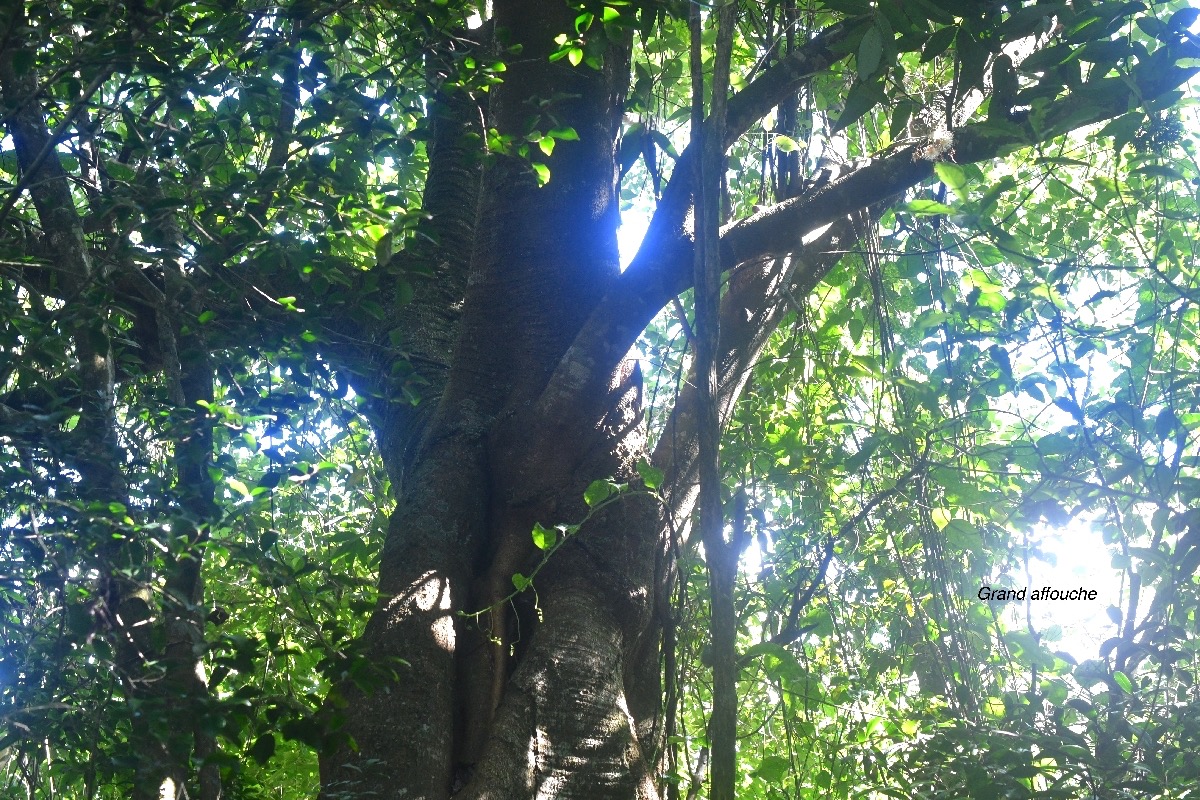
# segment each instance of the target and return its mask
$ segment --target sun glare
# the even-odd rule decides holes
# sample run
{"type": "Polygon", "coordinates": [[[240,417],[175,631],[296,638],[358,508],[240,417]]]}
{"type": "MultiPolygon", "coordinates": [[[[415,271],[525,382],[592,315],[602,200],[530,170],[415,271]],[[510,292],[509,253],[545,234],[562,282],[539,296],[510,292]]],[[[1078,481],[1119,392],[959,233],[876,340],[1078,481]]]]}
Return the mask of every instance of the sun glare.
{"type": "Polygon", "coordinates": [[[1027,585],[1030,592],[1043,587],[1066,591],[1080,588],[1097,592],[1095,600],[1030,600],[1003,604],[1002,618],[1012,627],[1024,627],[1028,620],[1049,649],[1068,652],[1079,661],[1097,658],[1101,643],[1117,634],[1116,626],[1108,614],[1109,607],[1122,608],[1122,575],[1113,565],[1113,555],[1099,533],[1084,520],[1074,520],[1061,527],[1043,526],[1030,536],[1030,545],[1042,555],[1028,557],[1027,575],[1013,577],[1017,587],[1027,585]]]}
{"type": "Polygon", "coordinates": [[[622,220],[617,232],[620,263],[622,271],[627,268],[638,250],[647,231],[650,219],[650,211],[636,206],[625,210],[622,214],[622,220]]]}

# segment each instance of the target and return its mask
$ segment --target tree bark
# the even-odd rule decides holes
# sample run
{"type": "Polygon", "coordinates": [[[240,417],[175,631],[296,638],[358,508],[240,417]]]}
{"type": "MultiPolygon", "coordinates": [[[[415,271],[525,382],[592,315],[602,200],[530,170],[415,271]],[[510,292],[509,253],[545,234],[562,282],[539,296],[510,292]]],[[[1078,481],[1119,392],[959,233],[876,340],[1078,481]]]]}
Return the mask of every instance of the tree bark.
{"type": "Polygon", "coordinates": [[[618,273],[616,155],[629,62],[629,42],[608,42],[599,69],[548,60],[557,34],[572,27],[574,14],[566,5],[542,0],[508,0],[495,5],[496,48],[521,47],[502,84],[490,92],[488,124],[520,143],[528,130],[572,127],[579,140],[561,142],[546,162],[552,179],[542,187],[524,160],[499,152],[488,155],[469,271],[444,388],[411,459],[381,562],[380,600],[363,638],[374,660],[397,659],[398,682],[369,696],[349,684],[337,688],[326,711],[353,739],[358,751],[346,746],[321,761],[325,797],[346,790],[377,793],[381,797],[507,797],[553,789],[557,796],[650,797],[654,791],[642,745],[654,747],[653,715],[639,684],[635,703],[643,719],[634,719],[626,693],[628,650],[658,651],[646,642],[653,596],[658,507],[645,501],[599,514],[557,552],[533,590],[508,603],[513,573],[525,573],[537,553],[530,536],[534,524],[575,523],[587,514],[582,492],[596,478],[631,475],[642,448],[637,423],[641,381],[635,373],[617,370],[602,392],[600,415],[571,421],[579,435],[558,463],[531,465],[526,453],[533,422],[528,412],[595,303],[618,273]],[[591,752],[587,770],[577,769],[580,748],[591,752]],[[525,787],[512,796],[497,787],[525,787]]]}

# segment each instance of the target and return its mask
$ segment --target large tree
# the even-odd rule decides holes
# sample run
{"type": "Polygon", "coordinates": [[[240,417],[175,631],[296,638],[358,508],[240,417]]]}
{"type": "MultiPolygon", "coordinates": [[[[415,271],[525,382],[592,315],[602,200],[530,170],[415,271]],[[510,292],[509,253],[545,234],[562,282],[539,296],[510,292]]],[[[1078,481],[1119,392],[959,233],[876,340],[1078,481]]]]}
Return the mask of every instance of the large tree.
{"type": "MultiPolygon", "coordinates": [[[[718,12],[690,4],[497,0],[493,3],[180,2],[8,4],[0,25],[0,90],[9,145],[0,229],[6,322],[0,430],[11,450],[9,482],[28,494],[7,512],[22,520],[21,558],[42,565],[73,633],[64,647],[94,646],[128,704],[130,757],[105,769],[133,778],[134,797],[220,796],[220,693],[206,674],[204,567],[232,526],[257,524],[251,543],[271,551],[278,533],[229,509],[242,493],[261,505],[288,476],[281,453],[303,449],[280,423],[307,401],[273,384],[349,397],[372,433],[394,499],[378,564],[378,598],[358,642],[320,668],[331,683],[321,711],[291,732],[320,748],[323,795],[404,798],[659,798],[674,724],[661,677],[673,671],[674,598],[704,465],[715,474],[713,435],[731,419],[755,364],[778,328],[839,264],[883,280],[863,251],[900,206],[934,223],[972,193],[976,168],[1103,122],[1120,148],[1152,137],[1200,54],[1188,14],[1138,3],[859,2],[728,4],[718,12]],[[647,440],[642,371],[630,351],[664,308],[678,315],[700,357],[647,440]],[[618,251],[623,187],[653,209],[645,239],[625,270],[618,251]],[[232,462],[261,448],[253,491],[232,462]],[[686,319],[697,274],[697,324],[686,319]]],[[[747,511],[735,498],[725,541],[719,486],[705,494],[717,705],[741,665],[726,627],[747,511]]],[[[928,466],[917,446],[854,520],[860,521],[928,466]]],[[[775,643],[794,643],[810,589],[798,584],[775,643]]],[[[714,780],[730,775],[733,741],[713,717],[714,780]]],[[[327,441],[361,424],[347,413],[320,430],[327,441]]],[[[319,453],[289,476],[304,481],[322,470],[319,453]]]]}

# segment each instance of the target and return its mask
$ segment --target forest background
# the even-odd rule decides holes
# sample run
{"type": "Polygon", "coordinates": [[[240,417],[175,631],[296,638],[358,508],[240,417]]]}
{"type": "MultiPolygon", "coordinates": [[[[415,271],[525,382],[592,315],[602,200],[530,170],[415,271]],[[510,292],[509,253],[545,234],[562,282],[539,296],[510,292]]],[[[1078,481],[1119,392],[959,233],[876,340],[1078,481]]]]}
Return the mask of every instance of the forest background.
{"type": "Polygon", "coordinates": [[[787,0],[707,6],[671,0],[415,0],[409,3],[229,0],[44,1],[0,8],[0,724],[0,793],[31,798],[733,798],[1187,798],[1200,788],[1200,474],[1200,214],[1193,76],[1200,67],[1196,10],[1183,3],[787,0]],[[1096,601],[983,602],[980,587],[1096,589],[1096,601]]]}

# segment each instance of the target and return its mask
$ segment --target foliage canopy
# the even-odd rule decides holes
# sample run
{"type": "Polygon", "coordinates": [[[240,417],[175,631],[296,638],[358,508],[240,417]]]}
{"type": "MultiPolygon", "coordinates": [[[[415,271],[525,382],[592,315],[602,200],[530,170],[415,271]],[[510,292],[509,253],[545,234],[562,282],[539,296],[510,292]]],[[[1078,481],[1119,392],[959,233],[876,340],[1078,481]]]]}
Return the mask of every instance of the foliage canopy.
{"type": "Polygon", "coordinates": [[[648,678],[620,659],[626,689],[643,680],[651,710],[614,700],[647,774],[611,797],[694,797],[706,790],[713,690],[712,599],[705,568],[733,553],[739,797],[1181,797],[1200,787],[1200,329],[1200,169],[1189,80],[1200,57],[1196,11],[1182,3],[779,0],[708,10],[680,2],[272,2],[41,2],[0,10],[0,198],[0,788],[16,797],[333,797],[346,795],[333,753],[403,772],[355,727],[360,709],[427,674],[424,650],[378,644],[384,619],[422,535],[444,538],[475,582],[449,606],[458,639],[486,650],[505,701],[443,720],[448,766],[441,795],[482,796],[488,768],[461,729],[499,730],[539,651],[532,643],[599,530],[629,507],[658,571],[625,593],[655,596],[648,678]],[[719,198],[721,458],[729,553],[689,537],[696,484],[692,196],[706,177],[719,198]],[[1062,626],[978,597],[980,586],[1024,587],[1060,528],[1112,561],[1113,582],[1092,585],[1109,617],[1096,652],[1067,651],[1062,626]],[[511,561],[498,533],[479,544],[441,517],[414,515],[438,481],[463,485],[525,548],[511,561]],[[692,116],[727,79],[723,168],[696,176],[692,116]],[[646,238],[624,272],[616,265],[619,219],[649,219],[646,238]],[[721,34],[732,48],[729,76],[712,77],[721,34]]]}

